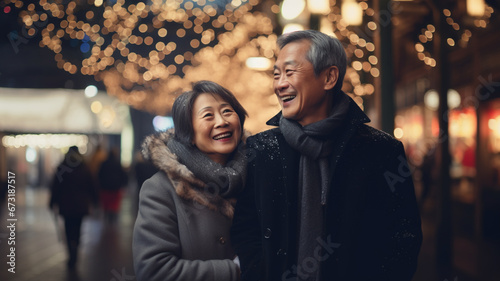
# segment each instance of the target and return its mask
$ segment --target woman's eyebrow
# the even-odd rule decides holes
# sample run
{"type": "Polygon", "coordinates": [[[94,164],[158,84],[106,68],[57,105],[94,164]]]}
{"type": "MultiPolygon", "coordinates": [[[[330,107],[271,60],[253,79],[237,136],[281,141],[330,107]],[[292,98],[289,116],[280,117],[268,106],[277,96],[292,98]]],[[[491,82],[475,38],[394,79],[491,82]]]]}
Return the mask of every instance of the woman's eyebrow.
{"type": "Polygon", "coordinates": [[[205,110],[212,109],[212,107],[211,106],[207,106],[207,107],[202,108],[196,113],[199,114],[203,111],[205,110]]]}

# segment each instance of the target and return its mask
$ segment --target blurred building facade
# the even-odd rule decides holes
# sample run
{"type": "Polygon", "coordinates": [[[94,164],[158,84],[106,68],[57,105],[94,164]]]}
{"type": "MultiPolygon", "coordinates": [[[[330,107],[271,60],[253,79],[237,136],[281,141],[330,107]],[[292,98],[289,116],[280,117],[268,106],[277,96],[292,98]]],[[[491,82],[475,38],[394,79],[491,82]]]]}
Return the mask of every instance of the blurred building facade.
{"type": "MultiPolygon", "coordinates": [[[[449,125],[449,146],[451,157],[450,177],[452,198],[454,203],[463,205],[471,214],[467,219],[468,234],[479,239],[500,237],[500,212],[497,206],[500,194],[500,182],[498,178],[498,151],[500,88],[500,52],[495,46],[500,43],[499,22],[497,12],[498,2],[490,1],[481,16],[473,16],[467,6],[470,1],[448,1],[453,8],[440,10],[446,22],[444,28],[436,32],[437,24],[433,22],[432,7],[415,3],[405,3],[400,14],[395,17],[394,25],[396,30],[394,37],[394,55],[396,88],[395,93],[396,113],[395,120],[395,136],[401,139],[405,144],[410,161],[418,168],[424,161],[443,140],[439,130],[439,119],[447,118],[449,125]],[[447,69],[446,75],[440,75],[435,69],[435,46],[437,36],[444,37],[446,43],[440,47],[445,50],[447,69]],[[438,115],[439,97],[437,91],[437,83],[445,80],[448,86],[447,97],[448,110],[444,116],[438,115]],[[413,19],[413,26],[407,26],[413,19]]],[[[417,174],[417,180],[422,178],[421,174],[417,174]]]]}

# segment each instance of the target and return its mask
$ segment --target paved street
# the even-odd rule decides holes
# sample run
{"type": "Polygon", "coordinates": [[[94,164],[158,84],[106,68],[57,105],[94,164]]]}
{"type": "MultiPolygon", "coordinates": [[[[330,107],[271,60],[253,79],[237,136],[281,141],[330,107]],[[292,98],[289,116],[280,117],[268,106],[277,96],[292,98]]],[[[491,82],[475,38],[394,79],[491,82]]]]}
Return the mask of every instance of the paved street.
{"type": "Polygon", "coordinates": [[[44,188],[29,188],[25,190],[19,189],[16,198],[15,260],[15,274],[8,271],[11,266],[7,263],[12,245],[8,245],[8,239],[11,234],[7,226],[11,222],[7,222],[7,207],[4,202],[0,211],[1,225],[5,225],[0,229],[0,280],[25,281],[74,281],[126,281],[135,280],[132,263],[131,244],[134,211],[129,197],[125,197],[122,203],[122,209],[117,221],[112,224],[104,222],[101,215],[97,212],[85,219],[82,226],[82,235],[78,261],[76,270],[72,271],[66,269],[67,254],[65,249],[62,219],[58,220],[60,232],[59,235],[56,230],[56,220],[47,207],[49,192],[44,188]]]}
{"type": "MultiPolygon", "coordinates": [[[[10,273],[8,261],[10,253],[9,239],[10,235],[7,207],[4,201],[0,206],[0,279],[12,281],[129,281],[136,280],[134,274],[131,249],[132,230],[136,211],[136,199],[135,192],[130,192],[124,198],[118,220],[114,223],[106,223],[99,211],[86,218],[83,223],[79,258],[76,269],[72,272],[66,268],[67,254],[63,243],[64,233],[57,234],[55,220],[47,207],[49,193],[46,188],[17,189],[15,215],[17,219],[15,223],[15,273],[10,273]]],[[[485,241],[479,247],[469,238],[457,232],[454,239],[455,256],[454,261],[455,268],[454,272],[444,276],[438,274],[435,263],[434,247],[433,204],[427,204],[422,213],[423,217],[424,242],[419,259],[419,266],[413,281],[500,281],[500,268],[498,264],[500,257],[499,245],[485,241]]],[[[62,220],[59,220],[59,230],[63,231],[62,220]]]]}

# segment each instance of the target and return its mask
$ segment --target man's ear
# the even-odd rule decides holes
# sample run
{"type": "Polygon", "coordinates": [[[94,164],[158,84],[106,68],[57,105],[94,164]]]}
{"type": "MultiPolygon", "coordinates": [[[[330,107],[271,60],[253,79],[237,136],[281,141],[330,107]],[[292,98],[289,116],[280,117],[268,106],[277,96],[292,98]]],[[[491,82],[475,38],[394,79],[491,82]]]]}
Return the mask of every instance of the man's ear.
{"type": "Polygon", "coordinates": [[[328,91],[329,90],[333,89],[333,88],[337,83],[339,76],[339,71],[337,67],[335,66],[329,66],[325,71],[325,82],[324,89],[328,91]]]}

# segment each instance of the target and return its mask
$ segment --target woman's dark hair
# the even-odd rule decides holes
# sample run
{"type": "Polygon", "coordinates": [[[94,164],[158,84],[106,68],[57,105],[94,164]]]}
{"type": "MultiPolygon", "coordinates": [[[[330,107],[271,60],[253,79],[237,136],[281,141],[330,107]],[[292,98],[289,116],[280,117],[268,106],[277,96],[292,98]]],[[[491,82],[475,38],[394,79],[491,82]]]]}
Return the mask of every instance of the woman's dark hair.
{"type": "Polygon", "coordinates": [[[192,119],[193,105],[197,97],[202,94],[207,93],[218,96],[228,103],[235,111],[239,118],[242,129],[244,124],[245,119],[248,114],[235,97],[230,91],[216,83],[211,81],[203,80],[193,83],[192,90],[185,92],[178,96],[174,102],[172,109],[172,116],[175,130],[174,137],[181,142],[186,144],[191,145],[193,139],[194,133],[192,119]]]}

